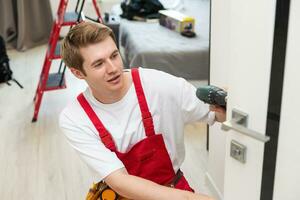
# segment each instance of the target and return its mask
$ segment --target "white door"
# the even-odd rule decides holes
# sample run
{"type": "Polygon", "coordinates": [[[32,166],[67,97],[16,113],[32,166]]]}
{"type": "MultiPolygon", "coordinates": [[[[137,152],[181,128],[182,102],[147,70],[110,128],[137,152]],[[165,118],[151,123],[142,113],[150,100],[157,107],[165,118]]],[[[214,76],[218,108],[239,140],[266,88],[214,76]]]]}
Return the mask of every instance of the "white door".
{"type": "MultiPolygon", "coordinates": [[[[276,0],[249,0],[245,1],[235,0],[230,0],[230,28],[229,33],[230,37],[229,54],[229,59],[230,67],[228,75],[229,89],[227,117],[231,121],[233,108],[248,114],[247,129],[254,131],[265,136],[266,132],[268,101],[272,60],[273,45],[276,4],[276,0]]],[[[263,173],[264,149],[266,143],[248,136],[237,130],[231,130],[227,132],[226,146],[224,181],[224,200],[259,200],[263,173]],[[246,147],[245,159],[244,163],[237,160],[230,156],[230,151],[232,142],[237,142],[246,147]]]]}
{"type": "MultiPolygon", "coordinates": [[[[228,87],[227,121],[223,126],[227,131],[221,130],[214,127],[210,128],[210,149],[208,177],[219,197],[225,200],[260,200],[284,199],[293,200],[300,199],[299,191],[291,189],[296,185],[290,185],[285,173],[290,170],[294,169],[293,173],[288,173],[289,177],[297,177],[295,168],[289,168],[283,161],[293,163],[291,158],[286,155],[287,151],[291,149],[289,143],[296,144],[291,136],[287,141],[282,126],[287,119],[281,119],[281,112],[287,116],[291,114],[282,108],[291,109],[292,103],[291,98],[293,90],[283,87],[284,78],[287,38],[289,39],[291,50],[288,51],[287,58],[294,56],[291,66],[295,66],[295,61],[299,54],[299,21],[296,16],[300,17],[299,1],[295,0],[243,0],[228,0],[226,1],[212,1],[211,20],[211,48],[210,83],[220,86],[226,82],[228,87]],[[247,115],[245,125],[236,124],[236,118],[232,117],[233,112],[240,112],[247,115]],[[216,144],[216,134],[226,134],[224,149],[216,144]],[[220,156],[223,149],[225,161],[220,160],[220,166],[214,157],[218,151],[220,156]],[[223,73],[226,78],[221,78],[217,71],[224,71],[223,66],[227,72],[223,73]],[[282,107],[282,92],[284,88],[288,97],[284,98],[282,107]],[[292,12],[290,26],[288,28],[290,12],[292,12]],[[216,164],[219,171],[214,171],[216,164]],[[276,160],[278,153],[280,161],[276,160]],[[287,34],[289,29],[294,31],[287,34]],[[290,198],[283,198],[288,194],[290,198]],[[219,170],[224,166],[224,171],[219,170]],[[220,41],[220,37],[226,41],[220,41]],[[245,149],[244,159],[242,156],[245,149]],[[286,192],[293,192],[292,195],[286,192]],[[223,4],[223,7],[217,6],[223,4]]],[[[290,73],[298,70],[300,75],[298,58],[298,69],[295,67],[290,69],[289,78],[297,76],[290,73]]],[[[294,155],[299,157],[299,150],[292,147],[294,155]]],[[[299,138],[294,132],[290,132],[295,138],[299,138]]],[[[294,161],[295,165],[299,168],[299,164],[294,161]]]]}

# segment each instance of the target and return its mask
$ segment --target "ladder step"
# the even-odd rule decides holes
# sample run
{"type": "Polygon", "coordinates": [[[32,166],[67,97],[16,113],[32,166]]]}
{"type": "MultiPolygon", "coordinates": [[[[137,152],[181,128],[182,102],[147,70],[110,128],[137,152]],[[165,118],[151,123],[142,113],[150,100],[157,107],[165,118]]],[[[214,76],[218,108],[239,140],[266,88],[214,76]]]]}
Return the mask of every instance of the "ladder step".
{"type": "Polygon", "coordinates": [[[64,26],[68,26],[75,25],[77,22],[79,14],[75,12],[66,12],[64,16],[64,20],[62,25],[64,26]]]}
{"type": "Polygon", "coordinates": [[[45,91],[53,90],[62,89],[66,88],[65,78],[62,73],[52,73],[48,75],[48,78],[46,86],[45,91]]]}
{"type": "MultiPolygon", "coordinates": [[[[60,42],[57,42],[54,53],[53,55],[50,55],[50,59],[60,59],[61,57],[61,46],[60,42]]],[[[50,45],[48,50],[49,52],[50,50],[50,45]]]]}

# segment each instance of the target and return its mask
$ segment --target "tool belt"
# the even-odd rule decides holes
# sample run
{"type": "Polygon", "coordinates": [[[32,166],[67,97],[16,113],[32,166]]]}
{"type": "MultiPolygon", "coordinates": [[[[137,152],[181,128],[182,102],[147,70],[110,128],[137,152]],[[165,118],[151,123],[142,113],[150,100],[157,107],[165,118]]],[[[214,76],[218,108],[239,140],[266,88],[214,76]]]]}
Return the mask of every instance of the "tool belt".
{"type": "Polygon", "coordinates": [[[175,176],[171,182],[172,183],[167,184],[166,186],[174,188],[182,177],[183,176],[183,172],[179,169],[175,175],[175,176]]]}
{"type": "MultiPolygon", "coordinates": [[[[112,189],[103,181],[101,181],[99,182],[95,184],[95,182],[90,189],[86,197],[86,200],[130,200],[126,198],[121,196],[118,194],[112,189]]],[[[164,185],[166,186],[174,188],[179,181],[183,175],[184,174],[180,171],[182,170],[178,170],[174,178],[171,182],[171,183],[164,185]]]]}
{"type": "Polygon", "coordinates": [[[95,184],[95,182],[90,189],[86,197],[86,200],[128,200],[128,199],[123,197],[119,195],[112,189],[103,181],[101,181],[95,184]]]}

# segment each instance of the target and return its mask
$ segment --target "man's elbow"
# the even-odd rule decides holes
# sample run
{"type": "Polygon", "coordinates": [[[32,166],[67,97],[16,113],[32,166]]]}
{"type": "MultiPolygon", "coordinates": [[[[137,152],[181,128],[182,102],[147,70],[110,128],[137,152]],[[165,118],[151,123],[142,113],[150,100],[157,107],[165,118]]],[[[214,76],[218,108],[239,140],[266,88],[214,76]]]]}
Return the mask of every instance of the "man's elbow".
{"type": "Polygon", "coordinates": [[[128,174],[126,170],[126,169],[123,168],[115,171],[108,175],[104,180],[109,187],[113,189],[117,193],[122,195],[124,189],[124,185],[123,182],[128,174]]]}

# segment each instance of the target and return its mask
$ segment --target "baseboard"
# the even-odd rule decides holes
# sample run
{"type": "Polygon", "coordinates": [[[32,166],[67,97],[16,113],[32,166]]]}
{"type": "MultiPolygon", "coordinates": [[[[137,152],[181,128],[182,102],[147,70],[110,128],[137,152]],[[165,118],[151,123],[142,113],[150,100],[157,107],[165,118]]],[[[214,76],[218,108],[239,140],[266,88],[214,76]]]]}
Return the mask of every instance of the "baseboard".
{"type": "Polygon", "coordinates": [[[210,176],[208,172],[206,172],[205,175],[205,180],[206,184],[209,188],[212,193],[213,193],[215,199],[216,198],[218,200],[223,200],[223,196],[222,194],[216,185],[214,181],[211,176],[210,176]]]}

